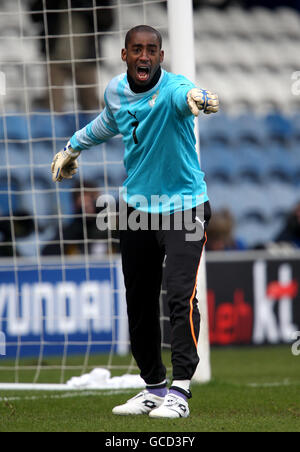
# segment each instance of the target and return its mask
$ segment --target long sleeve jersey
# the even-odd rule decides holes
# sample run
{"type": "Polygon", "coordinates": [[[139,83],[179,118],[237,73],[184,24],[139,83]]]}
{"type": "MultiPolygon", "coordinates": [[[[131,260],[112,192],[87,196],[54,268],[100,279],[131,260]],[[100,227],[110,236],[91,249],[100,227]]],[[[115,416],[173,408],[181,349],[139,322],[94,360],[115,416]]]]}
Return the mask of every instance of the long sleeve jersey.
{"type": "Polygon", "coordinates": [[[151,90],[141,93],[135,93],[130,89],[126,72],[112,79],[105,91],[105,107],[101,114],[84,128],[74,134],[70,141],[72,148],[78,152],[104,142],[116,135],[122,134],[125,147],[124,158],[124,164],[128,176],[123,185],[122,190],[124,200],[129,204],[143,211],[154,213],[170,213],[181,210],[187,210],[208,201],[206,184],[204,180],[204,174],[201,170],[196,149],[196,141],[194,131],[194,118],[187,104],[187,92],[196,86],[183,76],[170,73],[163,70],[158,82],[151,90]]]}

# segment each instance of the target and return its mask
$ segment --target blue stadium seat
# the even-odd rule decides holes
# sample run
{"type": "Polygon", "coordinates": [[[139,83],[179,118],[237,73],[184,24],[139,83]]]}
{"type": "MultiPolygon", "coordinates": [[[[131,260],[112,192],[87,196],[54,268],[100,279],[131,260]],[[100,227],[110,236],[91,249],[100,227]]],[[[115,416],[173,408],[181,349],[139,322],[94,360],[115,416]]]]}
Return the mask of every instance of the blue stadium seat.
{"type": "Polygon", "coordinates": [[[30,139],[29,134],[28,120],[26,115],[13,115],[11,116],[5,116],[3,119],[3,134],[7,139],[12,140],[26,140],[30,139]],[[4,134],[6,130],[6,135],[4,134]]]}
{"type": "Polygon", "coordinates": [[[268,182],[265,187],[265,192],[267,199],[267,203],[272,213],[272,216],[280,216],[288,214],[299,200],[300,196],[293,184],[277,181],[268,182]]]}
{"type": "MultiPolygon", "coordinates": [[[[51,180],[50,168],[53,157],[53,150],[49,143],[41,141],[43,142],[33,142],[20,144],[8,143],[8,162],[5,158],[5,165],[9,166],[12,175],[18,179],[21,183],[25,183],[32,178],[31,177],[32,170],[38,173],[46,179],[51,180]]],[[[4,157],[7,156],[5,152],[4,157]]]]}
{"type": "Polygon", "coordinates": [[[31,145],[29,154],[29,156],[31,151],[32,155],[32,158],[36,165],[36,166],[41,165],[46,165],[48,166],[48,170],[50,170],[51,163],[55,152],[57,151],[54,149],[51,141],[35,141],[31,143],[31,145]]]}
{"type": "Polygon", "coordinates": [[[6,165],[9,170],[11,175],[18,180],[20,185],[27,180],[30,179],[30,172],[31,174],[30,166],[31,162],[28,148],[28,144],[7,143],[7,158],[6,165]]]}
{"type": "MultiPolygon", "coordinates": [[[[79,129],[83,128],[84,127],[89,123],[95,119],[98,115],[96,112],[96,114],[84,113],[80,113],[77,118],[77,121],[79,129]]],[[[77,129],[77,128],[72,132],[74,133],[77,129]]]]}
{"type": "Polygon", "coordinates": [[[298,143],[293,140],[290,146],[286,151],[288,156],[289,161],[293,167],[294,171],[293,172],[293,182],[295,186],[295,188],[300,186],[300,160],[299,155],[300,155],[299,151],[300,147],[300,140],[298,143]]]}
{"type": "Polygon", "coordinates": [[[262,146],[266,140],[268,135],[265,125],[262,119],[250,112],[249,113],[245,113],[236,118],[237,125],[235,128],[235,139],[237,143],[241,146],[256,145],[262,146]]]}
{"type": "Polygon", "coordinates": [[[114,139],[106,143],[91,149],[82,152],[79,159],[80,166],[79,169],[84,179],[91,179],[99,182],[103,187],[106,181],[109,186],[119,186],[123,181],[126,176],[123,161],[123,147],[120,149],[120,142],[114,139]]]}
{"type": "Polygon", "coordinates": [[[78,114],[58,114],[54,116],[55,122],[55,134],[56,138],[70,138],[78,130],[84,127],[90,122],[96,118],[98,114],[97,113],[93,114],[85,113],[80,113],[78,114]]]}
{"type": "Polygon", "coordinates": [[[4,121],[2,117],[0,115],[0,140],[4,140],[4,121]]]}
{"type": "Polygon", "coordinates": [[[242,183],[236,183],[235,188],[236,193],[232,207],[232,209],[238,221],[248,218],[249,219],[253,218],[258,220],[267,221],[271,214],[271,210],[268,204],[268,198],[264,186],[265,185],[248,182],[242,183]]]}
{"type": "Polygon", "coordinates": [[[80,164],[79,168],[78,177],[82,179],[82,180],[86,180],[91,182],[95,181],[96,184],[102,187],[106,186],[105,185],[105,174],[104,169],[102,165],[89,164],[89,165],[80,164]]]}
{"type": "Polygon", "coordinates": [[[209,147],[212,147],[222,145],[228,145],[233,144],[235,137],[235,130],[237,125],[236,121],[231,118],[223,113],[216,115],[202,115],[199,119],[199,125],[200,143],[208,143],[209,147]]]}
{"type": "Polygon", "coordinates": [[[285,147],[276,144],[267,149],[267,154],[270,161],[268,175],[269,179],[274,179],[282,181],[292,182],[295,176],[296,171],[299,166],[296,162],[300,160],[296,158],[290,153],[288,151],[285,147]]]}
{"type": "Polygon", "coordinates": [[[68,122],[64,115],[52,115],[48,112],[38,112],[40,113],[35,113],[30,116],[31,137],[35,139],[41,139],[64,138],[69,137],[68,131],[68,122]]]}
{"type": "Polygon", "coordinates": [[[264,124],[269,137],[269,140],[275,142],[284,143],[289,140],[292,134],[293,128],[291,121],[279,112],[275,112],[269,114],[265,117],[264,124]]]}
{"type": "Polygon", "coordinates": [[[7,146],[7,160],[6,164],[11,167],[12,166],[20,165],[20,166],[24,165],[29,165],[30,163],[29,153],[26,148],[27,147],[22,144],[12,143],[8,143],[7,146]]]}
{"type": "Polygon", "coordinates": [[[18,203],[18,198],[17,193],[19,189],[19,185],[17,180],[13,177],[9,178],[6,170],[0,170],[0,216],[7,216],[11,213],[11,209],[15,212],[19,206],[18,203]]]}
{"type": "Polygon", "coordinates": [[[64,143],[67,137],[69,138],[75,131],[75,127],[71,127],[70,118],[65,115],[55,115],[51,116],[48,112],[33,113],[29,118],[25,115],[8,115],[0,119],[0,138],[2,141],[5,137],[10,140],[30,140],[31,138],[36,139],[44,139],[63,138],[64,143]]]}
{"type": "Polygon", "coordinates": [[[295,113],[291,119],[292,129],[292,139],[296,141],[299,145],[300,139],[300,113],[295,113]]]}
{"type": "Polygon", "coordinates": [[[80,164],[89,164],[95,166],[102,166],[104,162],[104,149],[102,145],[94,147],[93,148],[82,151],[81,156],[80,154],[79,160],[80,164]]]}
{"type": "Polygon", "coordinates": [[[215,146],[212,145],[209,149],[201,149],[201,166],[202,170],[206,173],[209,179],[219,179],[228,182],[232,180],[236,177],[237,173],[237,161],[234,156],[234,155],[229,149],[229,148],[223,145],[215,146]]]}
{"type": "Polygon", "coordinates": [[[237,174],[236,181],[244,181],[245,179],[249,179],[258,182],[263,181],[267,174],[269,169],[270,161],[268,156],[265,150],[252,143],[251,146],[248,142],[248,145],[240,146],[234,149],[234,157],[236,161],[237,170],[237,174]]]}
{"type": "Polygon", "coordinates": [[[232,208],[235,203],[237,199],[237,192],[236,187],[234,184],[217,181],[212,181],[208,185],[208,195],[210,200],[211,206],[213,211],[222,209],[227,208],[232,211],[232,208]]]}

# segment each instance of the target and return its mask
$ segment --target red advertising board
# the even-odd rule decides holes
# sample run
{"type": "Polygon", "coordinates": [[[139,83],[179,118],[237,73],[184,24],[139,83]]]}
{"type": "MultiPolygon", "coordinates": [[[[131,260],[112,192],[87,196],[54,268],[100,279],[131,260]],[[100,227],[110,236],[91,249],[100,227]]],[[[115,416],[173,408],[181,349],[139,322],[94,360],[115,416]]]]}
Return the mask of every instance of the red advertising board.
{"type": "Polygon", "coordinates": [[[296,331],[300,331],[300,293],[299,289],[300,261],[293,259],[289,260],[275,259],[235,259],[217,261],[213,259],[207,261],[207,290],[210,336],[211,345],[256,344],[274,344],[291,342],[296,331]]]}
{"type": "MultiPolygon", "coordinates": [[[[286,259],[275,258],[266,253],[250,253],[238,252],[236,253],[206,253],[207,271],[207,294],[210,340],[211,345],[221,346],[234,345],[253,345],[291,343],[295,341],[295,333],[300,331],[300,258],[291,257],[286,259]]],[[[164,302],[163,340],[165,344],[170,344],[170,330],[167,319],[168,315],[168,308],[164,302]]]]}

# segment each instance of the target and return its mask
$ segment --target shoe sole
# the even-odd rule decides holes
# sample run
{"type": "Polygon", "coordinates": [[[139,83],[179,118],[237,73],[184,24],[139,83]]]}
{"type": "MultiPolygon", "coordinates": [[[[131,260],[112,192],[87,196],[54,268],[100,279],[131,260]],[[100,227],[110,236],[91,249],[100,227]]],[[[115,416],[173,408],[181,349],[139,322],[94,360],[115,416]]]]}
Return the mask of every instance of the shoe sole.
{"type": "MultiPolygon", "coordinates": [[[[163,419],[181,419],[189,417],[190,416],[184,416],[186,417],[181,416],[177,413],[179,415],[173,415],[175,416],[170,415],[158,414],[151,412],[149,413],[149,417],[150,417],[154,419],[156,418],[163,419]]],[[[175,414],[175,411],[174,412],[175,414]]]]}
{"type": "Polygon", "coordinates": [[[112,411],[112,414],[120,416],[143,416],[149,414],[147,413],[117,413],[112,411]]]}
{"type": "Polygon", "coordinates": [[[148,415],[150,412],[151,411],[147,412],[138,413],[126,412],[119,411],[119,413],[117,410],[113,409],[112,412],[112,414],[116,415],[125,416],[139,416],[148,415]]]}

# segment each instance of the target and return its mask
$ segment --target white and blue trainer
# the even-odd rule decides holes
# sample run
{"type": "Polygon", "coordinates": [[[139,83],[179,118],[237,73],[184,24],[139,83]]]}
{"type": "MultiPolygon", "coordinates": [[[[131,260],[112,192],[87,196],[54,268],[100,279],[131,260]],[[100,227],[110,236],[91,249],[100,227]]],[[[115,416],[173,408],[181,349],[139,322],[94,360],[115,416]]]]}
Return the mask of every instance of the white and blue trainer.
{"type": "Polygon", "coordinates": [[[134,397],[128,400],[125,404],[117,406],[113,408],[112,413],[116,415],[136,415],[149,414],[153,410],[158,408],[162,405],[164,401],[164,397],[159,397],[152,393],[147,390],[144,390],[138,394],[134,397]]]}
{"type": "Polygon", "coordinates": [[[170,393],[165,396],[163,403],[159,407],[154,409],[149,413],[149,417],[154,418],[168,418],[172,419],[177,418],[187,418],[190,414],[188,402],[182,398],[172,393],[170,393]]]}

